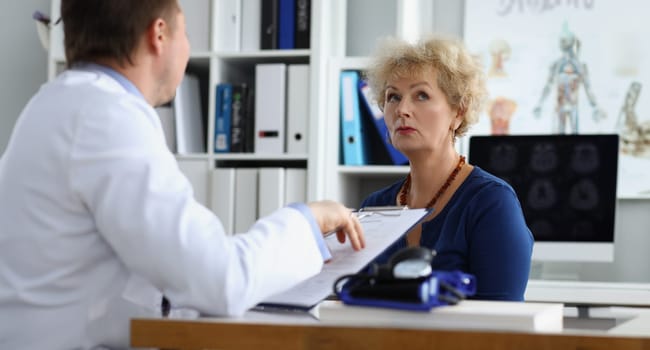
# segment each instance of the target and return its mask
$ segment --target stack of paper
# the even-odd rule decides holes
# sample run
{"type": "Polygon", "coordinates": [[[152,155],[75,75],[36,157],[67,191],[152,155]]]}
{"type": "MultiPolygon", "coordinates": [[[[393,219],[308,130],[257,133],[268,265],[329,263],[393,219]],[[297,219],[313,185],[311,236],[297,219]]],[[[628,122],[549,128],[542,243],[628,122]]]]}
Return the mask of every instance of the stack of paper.
{"type": "Polygon", "coordinates": [[[338,301],[323,301],[315,312],[323,324],[366,326],[379,326],[413,328],[441,328],[464,329],[499,330],[545,332],[560,332],[563,328],[563,304],[516,302],[465,300],[456,305],[433,308],[430,312],[408,311],[381,308],[346,305],[338,301]]]}

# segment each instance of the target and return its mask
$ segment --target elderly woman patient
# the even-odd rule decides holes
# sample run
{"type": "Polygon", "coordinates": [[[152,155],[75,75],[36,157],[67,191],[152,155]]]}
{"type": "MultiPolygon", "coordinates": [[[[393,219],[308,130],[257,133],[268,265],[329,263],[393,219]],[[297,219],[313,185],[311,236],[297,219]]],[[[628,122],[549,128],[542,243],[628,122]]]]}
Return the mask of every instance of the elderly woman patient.
{"type": "Polygon", "coordinates": [[[477,299],[523,301],[529,273],[533,242],[532,234],[526,225],[516,193],[506,182],[469,163],[455,148],[457,139],[464,136],[470,126],[476,122],[486,94],[485,78],[482,68],[459,41],[447,38],[432,37],[413,44],[394,39],[387,39],[380,48],[367,74],[369,83],[384,114],[390,142],[410,160],[410,172],[405,178],[368,196],[361,206],[406,205],[411,208],[434,208],[433,213],[377,259],[376,263],[384,263],[395,251],[408,246],[421,246],[437,250],[431,266],[436,270],[460,270],[475,275],[477,279],[477,299]]]}

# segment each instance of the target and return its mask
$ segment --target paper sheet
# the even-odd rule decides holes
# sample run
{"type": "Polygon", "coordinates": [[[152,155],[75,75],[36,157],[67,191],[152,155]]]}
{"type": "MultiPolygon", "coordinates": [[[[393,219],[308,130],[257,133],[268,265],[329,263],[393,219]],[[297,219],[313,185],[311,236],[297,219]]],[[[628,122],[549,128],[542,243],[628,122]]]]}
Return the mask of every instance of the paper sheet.
{"type": "Polygon", "coordinates": [[[402,209],[400,210],[388,210],[362,211],[358,213],[364,232],[366,240],[366,247],[360,251],[355,252],[347,241],[343,245],[338,242],[335,235],[327,236],[326,241],[332,254],[332,259],[325,264],[321,272],[315,276],[282,293],[277,294],[267,299],[259,307],[281,307],[301,309],[309,309],[333,293],[333,284],[340,276],[358,272],[431,212],[426,209],[402,209]]]}

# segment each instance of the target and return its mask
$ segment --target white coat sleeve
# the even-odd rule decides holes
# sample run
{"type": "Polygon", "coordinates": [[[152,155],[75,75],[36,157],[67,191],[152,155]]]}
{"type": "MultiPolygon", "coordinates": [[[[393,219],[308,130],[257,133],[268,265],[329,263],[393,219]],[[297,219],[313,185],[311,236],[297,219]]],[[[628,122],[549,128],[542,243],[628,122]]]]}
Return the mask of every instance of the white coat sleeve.
{"type": "Polygon", "coordinates": [[[266,297],[289,288],[320,271],[323,261],[308,220],[295,208],[283,208],[260,220],[245,234],[227,236],[220,221],[213,213],[194,200],[191,186],[179,169],[173,156],[166,148],[161,127],[154,110],[140,101],[126,100],[99,111],[91,107],[80,113],[73,151],[70,161],[70,183],[95,218],[98,230],[128,269],[148,280],[172,300],[174,305],[193,308],[205,313],[225,315],[241,314],[266,297]]]}

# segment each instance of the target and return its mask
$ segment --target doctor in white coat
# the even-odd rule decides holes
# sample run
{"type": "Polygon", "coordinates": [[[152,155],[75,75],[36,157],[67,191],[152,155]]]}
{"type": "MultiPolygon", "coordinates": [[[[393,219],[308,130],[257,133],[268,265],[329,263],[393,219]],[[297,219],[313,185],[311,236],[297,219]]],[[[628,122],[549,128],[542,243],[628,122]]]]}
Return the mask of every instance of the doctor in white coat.
{"type": "Polygon", "coordinates": [[[176,0],[61,0],[61,11],[65,36],[66,59],[71,68],[43,86],[28,103],[17,122],[7,148],[0,161],[0,349],[83,349],[101,347],[128,348],[129,318],[161,315],[169,302],[172,316],[185,308],[209,314],[239,315],[266,297],[293,286],[320,271],[329,254],[321,233],[336,229],[340,242],[348,240],[354,249],[362,249],[365,243],[359,222],[344,206],[330,201],[296,204],[280,209],[255,223],[247,233],[227,237],[217,216],[194,200],[191,185],[179,170],[173,155],[167,150],[160,122],[153,107],[170,100],[183,76],[189,54],[184,15],[176,0]]]}

